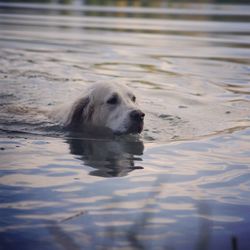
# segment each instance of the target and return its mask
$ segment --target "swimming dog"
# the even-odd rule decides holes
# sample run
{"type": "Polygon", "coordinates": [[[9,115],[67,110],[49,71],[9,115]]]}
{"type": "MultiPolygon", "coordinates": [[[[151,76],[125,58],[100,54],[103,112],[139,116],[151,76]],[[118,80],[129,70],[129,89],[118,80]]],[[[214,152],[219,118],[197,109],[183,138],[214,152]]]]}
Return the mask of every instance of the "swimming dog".
{"type": "Polygon", "coordinates": [[[144,118],[145,114],[139,109],[135,95],[132,92],[128,87],[124,85],[111,83],[107,84],[101,83],[93,85],[80,97],[70,106],[68,112],[64,113],[64,126],[71,128],[91,127],[98,128],[106,128],[111,130],[115,134],[138,134],[142,132],[144,123],[144,118]]]}

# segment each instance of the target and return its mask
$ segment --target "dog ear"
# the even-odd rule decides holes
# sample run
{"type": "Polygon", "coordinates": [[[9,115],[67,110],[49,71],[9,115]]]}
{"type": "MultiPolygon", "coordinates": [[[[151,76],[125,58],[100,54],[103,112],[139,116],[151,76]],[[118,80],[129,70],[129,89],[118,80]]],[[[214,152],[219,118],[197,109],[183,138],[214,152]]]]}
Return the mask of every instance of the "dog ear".
{"type": "Polygon", "coordinates": [[[68,126],[73,127],[71,126],[75,127],[82,124],[86,123],[90,121],[93,113],[93,108],[91,104],[90,103],[90,98],[88,97],[84,97],[79,99],[73,104],[71,112],[69,119],[68,123],[67,121],[68,126]]]}

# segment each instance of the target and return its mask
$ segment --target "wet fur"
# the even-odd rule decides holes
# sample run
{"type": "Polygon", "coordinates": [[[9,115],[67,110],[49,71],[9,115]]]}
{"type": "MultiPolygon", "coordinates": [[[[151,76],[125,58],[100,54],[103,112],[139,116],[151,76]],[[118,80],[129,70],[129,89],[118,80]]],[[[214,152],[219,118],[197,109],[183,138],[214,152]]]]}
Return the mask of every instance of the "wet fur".
{"type": "Polygon", "coordinates": [[[69,108],[68,112],[66,112],[66,118],[65,116],[65,112],[61,111],[61,113],[64,117],[64,126],[68,128],[77,128],[98,127],[102,127],[110,130],[116,133],[130,133],[132,130],[132,133],[141,133],[139,126],[143,127],[143,119],[144,115],[138,108],[138,106],[135,100],[135,97],[129,89],[125,86],[117,84],[95,84],[90,87],[83,96],[76,100],[69,108]],[[143,116],[140,121],[133,121],[131,117],[131,111],[139,111],[143,116]],[[114,104],[107,102],[115,96],[119,100],[114,104]],[[138,127],[138,132],[133,128],[138,127]]]}
{"type": "Polygon", "coordinates": [[[67,124],[68,127],[74,127],[78,124],[86,123],[86,122],[90,121],[91,117],[93,113],[93,107],[91,108],[87,108],[90,102],[90,99],[87,97],[85,97],[78,100],[74,103],[72,108],[73,112],[72,112],[71,116],[68,121],[67,124]],[[86,113],[85,114],[85,115],[82,114],[86,113]]]}

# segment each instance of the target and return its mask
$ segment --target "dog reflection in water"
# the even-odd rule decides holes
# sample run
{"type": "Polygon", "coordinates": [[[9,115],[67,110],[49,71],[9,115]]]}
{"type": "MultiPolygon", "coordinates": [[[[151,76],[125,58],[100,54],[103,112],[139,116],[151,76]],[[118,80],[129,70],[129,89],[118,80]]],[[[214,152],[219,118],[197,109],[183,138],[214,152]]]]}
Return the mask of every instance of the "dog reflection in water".
{"type": "Polygon", "coordinates": [[[139,166],[136,166],[135,162],[142,161],[141,156],[143,152],[144,147],[142,141],[128,141],[123,138],[120,138],[116,140],[99,140],[77,139],[69,139],[68,142],[70,146],[70,150],[72,154],[76,155],[83,161],[84,165],[92,167],[96,170],[90,172],[90,176],[91,175],[106,177],[112,177],[125,176],[130,172],[136,169],[143,169],[139,166]]]}

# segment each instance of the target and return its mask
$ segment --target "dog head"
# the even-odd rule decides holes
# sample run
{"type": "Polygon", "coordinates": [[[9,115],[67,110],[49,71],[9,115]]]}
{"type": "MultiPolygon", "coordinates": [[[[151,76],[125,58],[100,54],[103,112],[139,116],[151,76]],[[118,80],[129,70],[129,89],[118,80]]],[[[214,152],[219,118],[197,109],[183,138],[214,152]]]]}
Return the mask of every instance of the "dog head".
{"type": "Polygon", "coordinates": [[[111,130],[116,134],[127,134],[131,133],[134,134],[141,133],[143,129],[144,119],[145,114],[139,109],[136,100],[136,98],[132,91],[125,86],[118,84],[94,84],[89,90],[86,95],[75,102],[72,107],[68,121],[68,124],[75,126],[103,127],[107,128],[111,130]]]}

